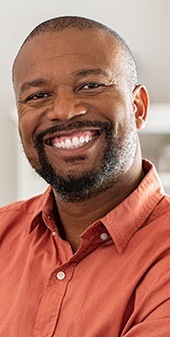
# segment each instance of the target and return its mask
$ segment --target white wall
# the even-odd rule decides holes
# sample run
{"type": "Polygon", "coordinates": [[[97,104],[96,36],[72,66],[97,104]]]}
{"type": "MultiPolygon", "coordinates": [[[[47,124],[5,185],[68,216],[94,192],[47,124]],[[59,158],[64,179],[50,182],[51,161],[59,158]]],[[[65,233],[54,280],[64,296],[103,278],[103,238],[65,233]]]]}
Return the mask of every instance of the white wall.
{"type": "Polygon", "coordinates": [[[86,16],[100,21],[110,26],[121,34],[126,40],[135,54],[138,66],[140,81],[145,83],[149,90],[152,102],[170,102],[169,87],[170,69],[169,65],[170,53],[170,0],[101,0],[47,0],[36,1],[34,0],[25,1],[21,0],[1,0],[0,5],[0,48],[1,52],[0,61],[0,162],[0,205],[6,204],[19,198],[27,197],[29,194],[39,192],[39,178],[35,178],[35,182],[31,191],[28,177],[22,174],[23,184],[19,184],[20,178],[18,172],[18,166],[22,168],[26,175],[32,174],[28,168],[25,160],[23,165],[18,159],[19,144],[16,131],[16,122],[11,118],[11,114],[15,114],[14,98],[11,81],[11,69],[13,60],[21,43],[30,31],[40,22],[55,16],[64,15],[77,15],[86,16]]]}

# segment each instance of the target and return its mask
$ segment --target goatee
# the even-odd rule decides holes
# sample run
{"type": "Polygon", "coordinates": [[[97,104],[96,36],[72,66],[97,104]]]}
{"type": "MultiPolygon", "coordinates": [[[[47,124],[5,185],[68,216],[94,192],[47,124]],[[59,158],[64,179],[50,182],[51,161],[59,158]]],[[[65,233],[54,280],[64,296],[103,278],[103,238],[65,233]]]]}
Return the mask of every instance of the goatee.
{"type": "MultiPolygon", "coordinates": [[[[88,199],[114,186],[121,179],[121,175],[124,170],[127,161],[130,158],[134,157],[136,149],[136,133],[134,127],[131,126],[124,139],[116,139],[115,135],[115,131],[111,122],[89,121],[83,121],[81,122],[75,122],[67,127],[63,124],[63,125],[53,127],[38,134],[34,139],[34,143],[39,159],[39,166],[38,168],[32,165],[38,174],[42,177],[52,186],[59,197],[68,202],[80,202],[88,199]],[[105,137],[107,146],[101,158],[100,162],[92,169],[87,172],[66,174],[59,174],[50,163],[45,152],[43,139],[45,135],[51,135],[60,131],[76,130],[80,131],[81,128],[100,128],[101,131],[105,133],[105,137]]],[[[79,160],[86,161],[86,155],[79,156],[79,160]]]]}

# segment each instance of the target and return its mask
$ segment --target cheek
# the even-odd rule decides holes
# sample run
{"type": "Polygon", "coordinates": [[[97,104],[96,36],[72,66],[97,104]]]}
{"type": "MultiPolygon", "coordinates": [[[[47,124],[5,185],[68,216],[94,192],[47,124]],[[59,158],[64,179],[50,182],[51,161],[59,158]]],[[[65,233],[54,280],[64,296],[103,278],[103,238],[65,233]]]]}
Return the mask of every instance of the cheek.
{"type": "Polygon", "coordinates": [[[34,146],[34,144],[32,138],[32,126],[27,123],[25,123],[19,122],[19,132],[22,145],[24,153],[31,165],[31,166],[35,167],[39,167],[39,160],[37,152],[34,146]]]}
{"type": "Polygon", "coordinates": [[[32,141],[32,125],[31,121],[23,118],[19,118],[18,124],[18,128],[20,136],[22,143],[31,143],[32,141]]]}
{"type": "Polygon", "coordinates": [[[37,152],[36,152],[33,141],[33,137],[35,125],[35,121],[29,118],[25,118],[25,116],[21,116],[23,117],[19,117],[18,126],[19,133],[22,145],[26,156],[30,162],[31,163],[33,159],[33,161],[38,160],[37,152]]]}
{"type": "Polygon", "coordinates": [[[32,143],[32,139],[36,129],[39,123],[39,119],[38,116],[34,110],[34,112],[30,109],[26,107],[19,106],[18,109],[18,126],[19,132],[22,142],[31,143],[32,143]]]}
{"type": "Polygon", "coordinates": [[[130,107],[130,103],[129,100],[127,100],[124,94],[119,92],[118,90],[113,89],[111,90],[100,97],[101,99],[98,100],[97,105],[100,111],[102,111],[104,115],[110,119],[113,119],[119,121],[123,119],[121,118],[125,118],[125,116],[127,113],[130,107]]]}

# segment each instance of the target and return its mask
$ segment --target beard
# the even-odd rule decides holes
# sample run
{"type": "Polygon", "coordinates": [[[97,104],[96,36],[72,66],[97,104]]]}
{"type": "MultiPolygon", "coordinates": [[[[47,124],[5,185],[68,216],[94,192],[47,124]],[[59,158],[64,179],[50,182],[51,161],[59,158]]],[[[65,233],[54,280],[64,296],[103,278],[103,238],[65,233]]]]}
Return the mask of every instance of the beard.
{"type": "MultiPolygon", "coordinates": [[[[35,148],[38,155],[38,164],[28,159],[35,170],[46,182],[52,186],[58,196],[63,200],[67,202],[80,202],[96,196],[100,193],[117,185],[121,180],[126,168],[128,161],[134,159],[136,153],[137,135],[136,129],[132,122],[123,138],[119,139],[115,139],[115,131],[111,122],[89,121],[80,121],[78,122],[73,122],[70,126],[62,125],[53,127],[40,133],[33,138],[35,148]],[[105,139],[107,145],[99,163],[89,171],[80,173],[75,171],[74,173],[61,174],[56,171],[50,163],[48,159],[45,151],[43,139],[46,134],[51,135],[57,132],[71,130],[71,129],[78,130],[83,127],[88,128],[99,127],[102,132],[105,132],[105,139]]],[[[86,155],[79,155],[78,157],[67,159],[69,161],[78,159],[83,161],[86,160],[86,155]]]]}

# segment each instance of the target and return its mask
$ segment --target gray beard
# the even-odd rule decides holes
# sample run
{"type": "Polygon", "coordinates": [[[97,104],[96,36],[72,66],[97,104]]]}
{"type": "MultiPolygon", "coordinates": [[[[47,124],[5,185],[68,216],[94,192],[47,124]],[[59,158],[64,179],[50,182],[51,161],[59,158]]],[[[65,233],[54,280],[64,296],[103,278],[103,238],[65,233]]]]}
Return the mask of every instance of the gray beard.
{"type": "MultiPolygon", "coordinates": [[[[112,124],[108,122],[103,123],[95,121],[95,122],[87,121],[89,122],[75,123],[71,127],[75,129],[75,125],[79,126],[92,127],[102,126],[103,132],[105,132],[105,138],[107,142],[107,147],[99,164],[90,171],[79,174],[78,173],[61,175],[56,172],[56,171],[49,162],[44,149],[43,138],[45,134],[52,134],[58,130],[58,128],[54,127],[37,135],[34,141],[35,146],[39,159],[39,163],[38,168],[30,162],[33,167],[36,171],[46,182],[52,186],[58,196],[62,199],[68,202],[80,202],[96,196],[98,194],[118,184],[122,177],[122,175],[125,171],[125,167],[129,159],[133,159],[136,153],[137,133],[134,125],[131,125],[124,139],[114,139],[114,130],[112,124]]],[[[83,161],[87,159],[85,155],[83,156],[78,156],[78,159],[83,161]]]]}

